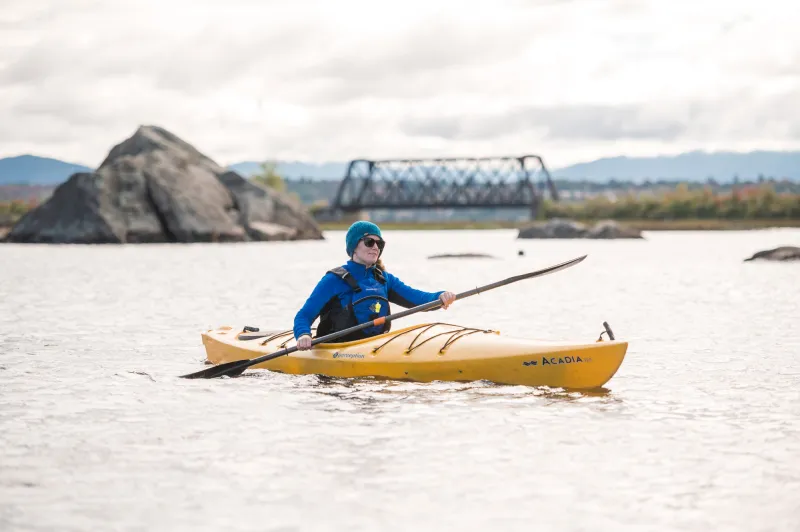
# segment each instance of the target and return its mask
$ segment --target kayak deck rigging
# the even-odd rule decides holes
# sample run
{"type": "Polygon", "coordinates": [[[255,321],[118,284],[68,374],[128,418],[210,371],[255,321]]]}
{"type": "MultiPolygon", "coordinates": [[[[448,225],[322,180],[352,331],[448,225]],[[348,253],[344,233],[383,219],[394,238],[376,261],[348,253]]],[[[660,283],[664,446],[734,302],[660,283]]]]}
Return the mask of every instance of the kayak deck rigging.
{"type": "MultiPolygon", "coordinates": [[[[460,339],[475,333],[498,334],[495,330],[469,327],[441,322],[436,322],[413,326],[394,335],[376,347],[372,348],[372,353],[377,353],[388,344],[404,335],[415,332],[417,333],[408,345],[404,352],[409,354],[423,345],[436,338],[449,335],[439,350],[439,353],[445,353],[447,349],[460,339]],[[419,339],[437,326],[444,326],[452,329],[431,335],[420,342],[419,339]]],[[[265,338],[260,342],[262,346],[282,337],[288,337],[277,346],[284,349],[290,341],[294,339],[293,330],[263,332],[255,331],[242,331],[237,338],[242,341],[246,341],[265,338]]],[[[312,331],[317,329],[312,327],[312,331]]]]}
{"type": "Polygon", "coordinates": [[[435,323],[420,325],[401,332],[388,339],[382,344],[374,348],[371,352],[376,353],[390,342],[408,333],[420,330],[404,352],[409,354],[416,349],[435,338],[449,334],[450,336],[439,350],[439,353],[444,353],[446,349],[458,340],[464,337],[478,332],[489,333],[495,333],[492,330],[467,327],[439,322],[435,323]],[[433,335],[415,345],[418,339],[427,332],[439,325],[457,328],[456,330],[441,332],[433,335]]]}

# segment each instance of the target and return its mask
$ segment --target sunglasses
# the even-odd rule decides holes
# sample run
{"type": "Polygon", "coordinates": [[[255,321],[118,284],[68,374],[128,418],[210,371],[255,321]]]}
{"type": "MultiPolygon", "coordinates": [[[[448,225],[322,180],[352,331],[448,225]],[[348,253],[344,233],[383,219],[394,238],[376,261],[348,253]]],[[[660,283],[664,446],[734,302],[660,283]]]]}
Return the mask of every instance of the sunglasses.
{"type": "Polygon", "coordinates": [[[385,245],[385,241],[381,240],[377,240],[372,238],[365,238],[361,240],[363,240],[364,244],[367,248],[371,248],[377,245],[378,249],[382,251],[383,250],[385,245]]]}

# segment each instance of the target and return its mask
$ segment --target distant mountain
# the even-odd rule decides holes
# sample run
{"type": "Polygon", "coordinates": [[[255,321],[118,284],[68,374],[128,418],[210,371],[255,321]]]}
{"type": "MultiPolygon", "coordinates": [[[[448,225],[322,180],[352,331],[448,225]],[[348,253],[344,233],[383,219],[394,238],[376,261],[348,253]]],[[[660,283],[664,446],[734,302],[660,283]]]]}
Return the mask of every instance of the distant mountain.
{"type": "MultiPolygon", "coordinates": [[[[0,158],[0,185],[57,185],[66,181],[73,173],[94,171],[88,167],[51,158],[28,155],[0,158]]],[[[294,161],[277,163],[277,172],[284,177],[290,179],[296,179],[302,177],[339,180],[344,176],[348,163],[340,163],[334,162],[317,164],[294,161]]],[[[232,164],[229,168],[246,177],[261,171],[260,163],[251,161],[232,164]]]]}
{"type": "MultiPolygon", "coordinates": [[[[282,161],[277,163],[276,168],[276,172],[283,177],[287,179],[295,179],[303,177],[309,178],[330,180],[332,179],[339,180],[343,178],[347,169],[349,163],[345,162],[329,162],[317,164],[294,161],[282,161]]],[[[247,161],[231,165],[227,167],[245,177],[249,177],[261,171],[261,166],[259,162],[247,161]]]]}
{"type": "Polygon", "coordinates": [[[666,179],[671,180],[704,181],[710,177],[719,182],[731,182],[737,175],[740,180],[755,180],[761,175],[778,179],[787,178],[794,180],[800,179],[800,151],[787,152],[759,151],[746,153],[724,152],[704,152],[696,151],[673,156],[639,157],[612,157],[552,170],[551,174],[554,178],[605,181],[612,179],[637,181],[666,179]]]}
{"type": "MultiPolygon", "coordinates": [[[[554,178],[606,182],[611,179],[637,181],[675,180],[704,181],[711,177],[720,182],[730,182],[737,176],[742,180],[755,180],[761,175],[768,178],[800,180],[800,151],[785,152],[759,151],[746,153],[724,152],[702,152],[696,151],[673,156],[637,157],[612,157],[550,170],[554,178]]],[[[0,159],[0,185],[24,184],[37,185],[57,185],[67,180],[73,173],[91,171],[89,167],[45,157],[25,155],[0,159]]],[[[287,179],[310,178],[314,179],[339,180],[344,177],[348,162],[309,163],[300,161],[282,161],[277,164],[277,172],[287,179]]],[[[245,161],[229,165],[230,169],[248,177],[260,171],[260,162],[245,161]]]]}
{"type": "Polygon", "coordinates": [[[0,185],[28,184],[33,185],[55,185],[66,181],[73,173],[91,171],[91,168],[81,165],[50,158],[30,155],[24,155],[0,159],[0,185]]]}
{"type": "MultiPolygon", "coordinates": [[[[551,170],[553,178],[570,179],[582,179],[605,182],[611,179],[634,181],[657,180],[661,179],[670,180],[705,181],[710,177],[720,182],[731,182],[737,175],[740,180],[755,180],[761,175],[768,178],[800,180],[800,151],[779,152],[775,151],[756,151],[747,153],[725,152],[704,152],[696,151],[673,156],[635,157],[611,157],[551,170]]],[[[296,179],[301,177],[338,180],[344,177],[348,163],[330,162],[318,164],[299,162],[279,162],[276,169],[279,174],[288,179],[296,179]]],[[[228,167],[245,176],[250,176],[260,171],[260,163],[250,161],[234,164],[228,167]]]]}

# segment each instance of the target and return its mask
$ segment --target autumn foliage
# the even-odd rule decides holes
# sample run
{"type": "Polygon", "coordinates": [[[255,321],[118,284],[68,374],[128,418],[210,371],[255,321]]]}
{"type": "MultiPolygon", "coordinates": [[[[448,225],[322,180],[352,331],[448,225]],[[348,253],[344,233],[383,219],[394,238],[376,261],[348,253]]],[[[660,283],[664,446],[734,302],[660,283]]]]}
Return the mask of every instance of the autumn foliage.
{"type": "Polygon", "coordinates": [[[709,187],[692,191],[684,184],[680,184],[675,190],[658,195],[644,193],[637,195],[630,193],[612,198],[606,195],[600,195],[582,202],[546,202],[540,214],[543,218],[552,218],[642,220],[715,219],[741,220],[754,219],[770,220],[785,219],[800,219],[800,193],[776,193],[770,184],[738,187],[724,193],[716,193],[709,187]]]}
{"type": "Polygon", "coordinates": [[[38,201],[34,200],[12,200],[10,201],[0,202],[0,226],[7,226],[13,224],[27,212],[38,205],[38,201]]]}

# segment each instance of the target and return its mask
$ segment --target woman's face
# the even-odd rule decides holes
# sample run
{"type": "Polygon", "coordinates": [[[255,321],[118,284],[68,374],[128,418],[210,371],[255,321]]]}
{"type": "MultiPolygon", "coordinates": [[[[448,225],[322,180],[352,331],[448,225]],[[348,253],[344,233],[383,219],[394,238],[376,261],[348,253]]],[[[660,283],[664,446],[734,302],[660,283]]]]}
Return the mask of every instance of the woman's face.
{"type": "Polygon", "coordinates": [[[354,261],[369,266],[375,265],[380,255],[380,250],[376,242],[382,242],[381,238],[375,235],[369,235],[359,240],[359,241],[354,253],[354,261]],[[365,243],[365,241],[374,241],[372,247],[368,247],[365,243]]]}

